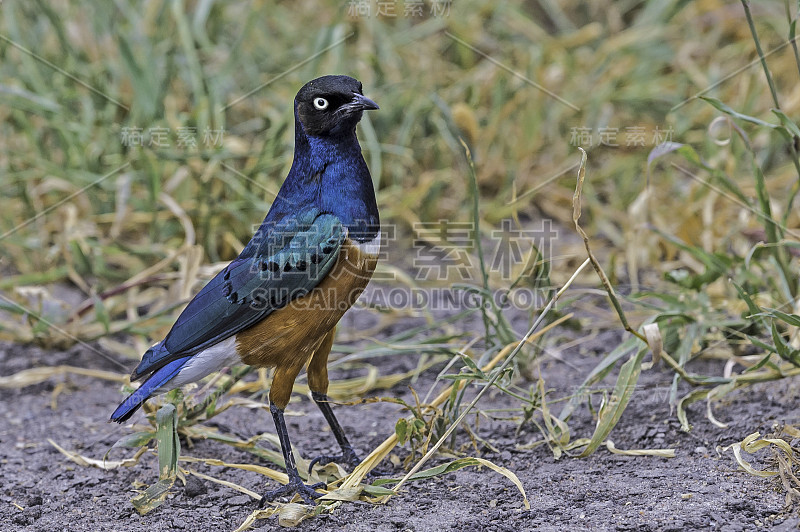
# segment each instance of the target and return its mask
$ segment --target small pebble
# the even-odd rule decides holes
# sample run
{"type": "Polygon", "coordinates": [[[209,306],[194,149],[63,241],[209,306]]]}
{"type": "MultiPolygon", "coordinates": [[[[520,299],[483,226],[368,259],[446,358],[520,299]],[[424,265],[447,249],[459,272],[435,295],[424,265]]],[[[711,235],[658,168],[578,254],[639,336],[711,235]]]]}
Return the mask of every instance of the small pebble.
{"type": "Polygon", "coordinates": [[[699,446],[694,449],[694,454],[704,455],[708,453],[708,449],[707,448],[703,446],[699,446]]]}
{"type": "Polygon", "coordinates": [[[201,495],[207,494],[207,489],[205,485],[201,480],[196,477],[192,476],[188,476],[186,480],[185,491],[186,496],[191,497],[195,497],[201,495]]]}

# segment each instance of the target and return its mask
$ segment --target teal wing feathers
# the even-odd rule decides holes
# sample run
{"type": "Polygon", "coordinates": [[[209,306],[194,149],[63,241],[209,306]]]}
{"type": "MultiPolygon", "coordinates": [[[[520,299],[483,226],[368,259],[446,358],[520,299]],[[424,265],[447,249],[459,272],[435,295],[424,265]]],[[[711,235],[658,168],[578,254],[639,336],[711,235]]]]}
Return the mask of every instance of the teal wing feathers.
{"type": "Polygon", "coordinates": [[[347,233],[337,216],[321,214],[315,209],[309,209],[272,228],[264,235],[257,234],[240,255],[208,283],[189,303],[163,341],[147,351],[131,378],[136,379],[154,372],[171,361],[193,355],[257,323],[274,311],[312,290],[328,273],[335,263],[347,233]]]}

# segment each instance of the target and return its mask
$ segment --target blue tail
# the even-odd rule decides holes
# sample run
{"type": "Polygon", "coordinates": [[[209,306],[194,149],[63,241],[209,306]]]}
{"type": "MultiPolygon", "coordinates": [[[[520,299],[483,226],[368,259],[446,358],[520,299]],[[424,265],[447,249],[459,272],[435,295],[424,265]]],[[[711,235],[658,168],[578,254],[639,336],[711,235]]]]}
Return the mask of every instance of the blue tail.
{"type": "Polygon", "coordinates": [[[111,421],[121,423],[129,419],[138,408],[159,388],[175,377],[182,368],[188,361],[191,357],[187,357],[170,362],[149,376],[141,386],[124,400],[111,415],[111,421]]]}

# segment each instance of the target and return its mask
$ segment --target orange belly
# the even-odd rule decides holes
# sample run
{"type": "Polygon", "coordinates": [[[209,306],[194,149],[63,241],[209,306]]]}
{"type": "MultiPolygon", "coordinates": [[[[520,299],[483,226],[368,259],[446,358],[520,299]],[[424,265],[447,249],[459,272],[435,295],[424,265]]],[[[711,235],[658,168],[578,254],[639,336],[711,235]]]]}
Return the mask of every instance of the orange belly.
{"type": "Polygon", "coordinates": [[[244,364],[261,367],[303,367],[325,337],[357,299],[368,284],[376,265],[377,256],[361,251],[348,237],[342,246],[337,262],[326,277],[310,292],[269,315],[261,322],[236,335],[236,350],[244,364]]]}

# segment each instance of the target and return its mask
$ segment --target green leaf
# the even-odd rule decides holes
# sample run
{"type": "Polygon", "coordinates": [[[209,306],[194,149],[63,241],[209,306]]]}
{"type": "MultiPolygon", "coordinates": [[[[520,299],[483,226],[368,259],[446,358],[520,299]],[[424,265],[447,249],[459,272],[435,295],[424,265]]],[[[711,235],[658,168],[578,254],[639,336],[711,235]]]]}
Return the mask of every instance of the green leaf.
{"type": "Polygon", "coordinates": [[[768,311],[766,314],[776,319],[778,319],[792,326],[796,327],[800,327],[800,316],[795,314],[788,314],[783,312],[776,309],[764,307],[768,311]]]}
{"type": "Polygon", "coordinates": [[[786,342],[778,330],[774,320],[771,328],[773,341],[777,352],[780,357],[796,366],[800,367],[800,350],[794,349],[786,342]]]}
{"type": "Polygon", "coordinates": [[[154,431],[143,431],[127,435],[113,444],[112,449],[118,447],[138,448],[148,444],[155,436],[154,431]]]}
{"type": "MultiPolygon", "coordinates": [[[[394,495],[395,493],[393,490],[379,486],[375,485],[367,485],[363,487],[363,491],[370,495],[375,496],[383,496],[394,495]]],[[[400,480],[395,480],[393,481],[397,482],[400,480]]]]}
{"type": "Polygon", "coordinates": [[[74,261],[74,266],[79,274],[87,275],[93,273],[92,270],[91,264],[88,257],[87,257],[79,243],[75,240],[70,240],[68,244],[74,261]]]}
{"type": "Polygon", "coordinates": [[[395,432],[398,438],[398,442],[401,444],[405,444],[407,442],[408,434],[408,421],[404,418],[400,418],[397,422],[395,426],[395,432]]]}
{"type": "Polygon", "coordinates": [[[180,453],[180,444],[177,432],[178,423],[175,405],[168,403],[159,409],[156,415],[156,438],[158,442],[159,474],[159,480],[131,500],[132,504],[140,515],[144,515],[161,504],[165,499],[177,476],[178,466],[178,460],[180,453]]]}
{"type": "Polygon", "coordinates": [[[117,38],[118,47],[122,61],[121,63],[127,71],[133,88],[135,110],[139,112],[138,118],[144,120],[149,120],[156,114],[156,102],[158,102],[158,91],[153,73],[155,69],[144,69],[137,60],[128,41],[128,37],[121,33],[117,38]]]}
{"type": "Polygon", "coordinates": [[[752,366],[746,369],[742,373],[744,374],[751,373],[756,371],[768,363],[771,357],[771,353],[767,353],[759,362],[752,366]]]}
{"type": "Polygon", "coordinates": [[[208,404],[208,405],[205,410],[205,415],[207,419],[213,417],[216,410],[217,401],[218,397],[214,396],[208,404]]]}
{"type": "Polygon", "coordinates": [[[678,402],[676,414],[681,425],[681,429],[685,432],[689,432],[691,429],[691,425],[689,424],[685,409],[688,405],[700,400],[705,399],[711,390],[694,390],[685,396],[678,402]]]}
{"type": "Polygon", "coordinates": [[[702,96],[699,98],[709,103],[714,107],[725,114],[754,124],[777,130],[783,129],[781,126],[747,115],[738,112],[719,100],[712,97],[702,96]]]}
{"type": "Polygon", "coordinates": [[[110,323],[111,319],[107,309],[101,297],[95,294],[92,294],[92,297],[94,304],[95,315],[99,323],[103,325],[106,334],[108,334],[110,330],[110,323]]]}
{"type": "Polygon", "coordinates": [[[461,359],[471,371],[475,375],[479,378],[485,378],[485,374],[472,359],[469,355],[463,353],[459,353],[461,359]]]}
{"type": "Polygon", "coordinates": [[[739,284],[731,280],[730,282],[734,285],[738,293],[740,298],[747,304],[748,310],[751,317],[761,314],[761,309],[756,305],[750,297],[739,284]]]}
{"type": "Polygon", "coordinates": [[[797,138],[800,138],[800,129],[782,110],[778,109],[772,109],[771,111],[778,117],[781,123],[791,135],[797,138]]]}
{"type": "Polygon", "coordinates": [[[710,253],[698,247],[692,246],[673,236],[656,229],[655,232],[663,238],[684,251],[685,251],[704,264],[707,270],[700,274],[692,274],[687,271],[681,270],[674,270],[665,274],[665,278],[683,287],[698,290],[704,286],[714,281],[724,274],[727,273],[733,264],[732,258],[720,253],[710,253]]]}
{"type": "Polygon", "coordinates": [[[599,412],[597,426],[588,445],[579,456],[584,457],[590,455],[601,445],[613,428],[618,422],[632,395],[641,372],[641,365],[645,355],[648,351],[647,345],[642,347],[622,366],[613,392],[608,401],[599,412]]]}
{"type": "Polygon", "coordinates": [[[778,354],[777,349],[772,345],[766,343],[760,339],[756,337],[751,335],[747,335],[747,339],[748,338],[752,344],[765,350],[769,352],[769,353],[773,353],[778,354]]]}
{"type": "Polygon", "coordinates": [[[575,392],[567,405],[563,408],[558,417],[562,421],[566,420],[580,403],[588,388],[605,377],[614,368],[617,363],[621,359],[641,341],[638,338],[630,337],[608,354],[590,373],[584,380],[579,389],[575,392]]]}

